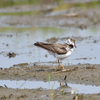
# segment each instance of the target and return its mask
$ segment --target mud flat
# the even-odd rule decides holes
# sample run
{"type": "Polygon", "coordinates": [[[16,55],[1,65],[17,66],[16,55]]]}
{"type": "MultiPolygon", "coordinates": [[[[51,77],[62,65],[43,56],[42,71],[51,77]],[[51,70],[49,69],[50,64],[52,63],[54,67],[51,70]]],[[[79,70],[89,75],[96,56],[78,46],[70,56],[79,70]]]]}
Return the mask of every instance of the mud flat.
{"type": "MultiPolygon", "coordinates": [[[[99,81],[100,75],[100,65],[96,64],[81,64],[65,66],[65,68],[69,68],[71,70],[67,72],[62,72],[61,70],[57,71],[55,71],[55,68],[58,66],[40,65],[39,65],[35,63],[31,64],[24,63],[22,64],[14,65],[13,67],[2,69],[1,67],[0,74],[0,79],[3,80],[22,80],[29,81],[27,80],[36,81],[43,81],[48,82],[48,73],[50,76],[50,81],[57,81],[62,82],[65,76],[67,76],[66,82],[68,83],[79,84],[91,85],[98,86],[100,85],[100,79],[99,81]]],[[[75,98],[78,98],[78,100],[88,100],[90,99],[99,100],[99,93],[95,94],[86,94],[80,93],[82,94],[74,93],[75,94],[67,93],[63,93],[61,90],[64,88],[58,89],[46,89],[42,88],[32,89],[24,89],[16,88],[18,89],[9,88],[6,82],[6,85],[0,87],[0,99],[2,100],[9,99],[13,100],[17,99],[19,100],[23,99],[28,100],[36,99],[45,100],[55,99],[59,100],[61,99],[65,100],[65,98],[75,100],[75,98]]]]}
{"type": "Polygon", "coordinates": [[[52,93],[51,91],[53,90],[36,89],[10,89],[0,88],[0,99],[3,100],[24,100],[22,99],[27,100],[53,100],[51,99],[56,100],[62,100],[60,99],[64,100],[68,99],[66,100],[76,100],[76,98],[78,98],[77,100],[91,100],[91,99],[95,100],[99,100],[100,94],[76,94],[78,95],[72,94],[62,94],[61,91],[59,92],[56,90],[55,89],[52,93]]]}
{"type": "Polygon", "coordinates": [[[100,85],[100,79],[99,81],[100,73],[100,65],[96,64],[83,64],[73,65],[65,66],[66,69],[71,69],[67,72],[62,72],[59,68],[59,71],[55,71],[56,68],[57,70],[57,66],[41,65],[35,65],[35,63],[32,65],[28,65],[28,68],[26,62],[25,64],[14,65],[14,67],[7,68],[3,69],[0,70],[0,79],[13,80],[27,80],[48,81],[48,79],[47,74],[49,73],[51,77],[51,80],[49,81],[55,81],[59,80],[58,81],[62,80],[65,76],[66,74],[67,76],[67,82],[81,84],[92,85],[96,85],[96,86],[100,85]]]}

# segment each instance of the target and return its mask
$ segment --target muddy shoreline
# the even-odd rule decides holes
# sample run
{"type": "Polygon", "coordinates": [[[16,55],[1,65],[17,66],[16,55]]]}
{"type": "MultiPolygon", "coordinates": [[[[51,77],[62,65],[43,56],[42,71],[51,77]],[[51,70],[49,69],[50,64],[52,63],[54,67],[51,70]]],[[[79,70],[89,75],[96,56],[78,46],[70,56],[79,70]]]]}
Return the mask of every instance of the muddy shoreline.
{"type": "MultiPolygon", "coordinates": [[[[69,83],[73,83],[89,85],[94,85],[99,86],[100,84],[100,79],[99,81],[100,75],[100,65],[94,64],[95,65],[89,64],[83,64],[73,65],[65,66],[65,68],[69,68],[71,70],[67,72],[62,72],[61,70],[57,71],[52,67],[54,66],[50,66],[42,65],[44,66],[39,65],[39,66],[34,63],[33,66],[27,65],[26,63],[24,64],[13,65],[15,66],[13,67],[2,69],[0,71],[0,79],[11,80],[25,80],[25,81],[29,80],[34,81],[32,80],[39,81],[43,81],[47,82],[48,80],[47,74],[49,73],[51,77],[51,80],[49,81],[62,81],[66,74],[67,76],[67,82],[69,83]]],[[[19,99],[31,100],[33,98],[37,100],[38,99],[45,100],[49,99],[49,100],[53,98],[54,99],[60,100],[62,98],[63,100],[66,96],[68,100],[71,99],[75,100],[76,97],[80,98],[77,100],[83,100],[94,99],[99,100],[99,94],[76,94],[62,94],[61,90],[56,89],[56,90],[49,90],[40,88],[36,89],[12,89],[8,87],[1,87],[0,90],[0,98],[3,100],[7,99],[12,99],[12,100],[16,99],[20,100],[19,99]],[[4,94],[5,92],[5,96],[4,94]],[[38,94],[38,98],[37,96],[38,94]]]]}
{"type": "Polygon", "coordinates": [[[62,94],[61,91],[54,90],[53,92],[50,90],[36,89],[23,89],[25,90],[21,89],[10,89],[0,88],[1,95],[0,93],[1,97],[0,98],[2,100],[9,100],[9,99],[13,100],[17,99],[15,100],[23,100],[21,99],[28,100],[34,100],[32,99],[37,100],[37,99],[42,100],[52,100],[50,99],[58,100],[62,100],[60,99],[65,100],[66,97],[68,100],[76,100],[74,99],[78,98],[78,100],[89,100],[90,99],[99,100],[99,98],[100,94],[91,94],[93,95],[89,94],[87,95],[83,94],[79,94],[73,95],[75,94],[71,95],[73,94],[62,94]],[[10,94],[9,92],[10,90],[10,94]],[[5,96],[4,94],[5,92],[5,96]]]}
{"type": "Polygon", "coordinates": [[[28,65],[28,68],[26,63],[26,65],[24,64],[19,64],[21,65],[16,65],[13,67],[2,69],[0,71],[0,79],[13,80],[27,80],[48,81],[48,79],[47,74],[49,73],[51,77],[51,81],[55,81],[57,80],[59,81],[63,79],[65,75],[69,76],[67,78],[67,82],[72,83],[83,84],[90,85],[88,84],[92,85],[96,85],[96,86],[100,85],[99,76],[100,78],[100,65],[96,64],[92,65],[94,64],[83,64],[73,65],[65,66],[66,69],[70,69],[70,71],[66,72],[62,72],[61,70],[57,71],[54,70],[58,67],[56,66],[51,66],[41,65],[37,65],[33,64],[33,66],[28,65]]]}
{"type": "MultiPolygon", "coordinates": [[[[100,79],[99,81],[100,75],[100,64],[91,64],[87,63],[81,64],[80,61],[82,60],[86,61],[85,60],[97,59],[94,54],[93,58],[89,56],[90,57],[75,57],[75,61],[79,60],[79,64],[71,65],[64,65],[64,67],[71,70],[64,72],[60,69],[58,71],[54,70],[57,69],[57,61],[53,61],[52,63],[52,59],[48,62],[43,62],[25,63],[14,64],[12,67],[6,68],[0,68],[0,80],[14,80],[19,81],[23,80],[27,82],[28,81],[39,81],[48,82],[48,74],[51,76],[50,81],[55,81],[62,82],[65,76],[67,76],[67,83],[78,84],[90,85],[95,86],[100,86],[100,79]]],[[[99,93],[87,94],[83,94],[85,93],[80,94],[74,93],[76,94],[66,93],[62,94],[62,89],[53,89],[53,92],[50,90],[42,88],[30,89],[21,89],[19,88],[15,89],[8,87],[6,82],[6,86],[4,83],[4,86],[0,86],[0,93],[1,91],[0,98],[2,100],[9,100],[7,99],[16,100],[14,99],[19,100],[23,99],[27,100],[32,100],[32,98],[36,100],[38,99],[42,100],[49,100],[51,99],[58,100],[62,99],[65,100],[66,97],[68,100],[73,99],[71,100],[75,100],[75,98],[78,98],[78,100],[86,100],[90,99],[99,100],[99,93]],[[40,96],[37,96],[38,95],[40,96]]],[[[96,38],[92,36],[84,37],[76,36],[78,37],[73,36],[74,39],[77,40],[77,44],[80,43],[84,43],[88,45],[95,45],[100,42],[99,39],[100,39],[100,35],[96,38]],[[84,42],[85,41],[87,42],[84,42]]],[[[54,37],[47,39],[46,42],[53,43],[55,43],[59,41],[63,41],[62,42],[66,40],[66,36],[65,38],[52,38],[54,37]]],[[[17,57],[15,56],[20,56],[20,54],[12,52],[8,52],[6,56],[4,57],[11,59],[13,59],[17,57]]],[[[48,58],[49,55],[45,53],[45,58],[49,59],[48,58]]],[[[5,54],[5,52],[1,52],[1,55],[5,54]]],[[[7,46],[6,44],[6,47],[9,47],[9,42],[7,46]]],[[[90,50],[93,51],[94,49],[94,48],[90,50]]],[[[33,51],[36,50],[35,48],[33,51]]],[[[8,38],[6,35],[5,36],[8,38]]],[[[11,39],[13,36],[12,34],[12,36],[11,39]]]]}

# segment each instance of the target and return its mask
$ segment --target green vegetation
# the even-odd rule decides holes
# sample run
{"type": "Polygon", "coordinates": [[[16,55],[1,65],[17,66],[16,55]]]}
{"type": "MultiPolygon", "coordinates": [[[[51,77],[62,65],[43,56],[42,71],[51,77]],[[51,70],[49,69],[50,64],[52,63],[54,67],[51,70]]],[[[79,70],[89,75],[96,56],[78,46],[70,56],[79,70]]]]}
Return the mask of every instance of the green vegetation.
{"type": "Polygon", "coordinates": [[[75,7],[79,7],[86,8],[95,7],[99,5],[100,5],[100,0],[96,1],[92,1],[91,3],[91,1],[86,3],[78,3],[64,4],[66,3],[63,4],[62,0],[45,0],[47,1],[43,0],[1,0],[0,3],[0,8],[5,7],[7,7],[17,5],[36,5],[42,3],[49,3],[47,4],[57,2],[60,4],[59,7],[63,8],[61,7],[65,8],[65,4],[67,7],[73,7],[71,6],[75,7]]]}
{"type": "MultiPolygon", "coordinates": [[[[59,2],[59,4],[57,8],[51,9],[54,11],[63,10],[71,8],[75,7],[74,8],[80,7],[81,8],[90,8],[95,7],[99,5],[100,5],[100,0],[99,1],[95,1],[84,3],[74,3],[66,4],[68,3],[63,3],[62,0],[48,0],[50,1],[46,0],[48,1],[42,0],[1,0],[0,3],[0,8],[12,6],[19,5],[32,5],[43,4],[51,2],[49,3],[53,2],[51,3],[58,2],[59,2]]],[[[33,15],[31,14],[39,15],[40,13],[40,11],[24,11],[22,12],[4,12],[0,13],[0,16],[5,15],[5,16],[12,15],[10,16],[17,15],[22,15],[20,16],[27,15],[33,15]]]]}
{"type": "Polygon", "coordinates": [[[22,16],[25,15],[30,15],[34,14],[35,15],[39,15],[39,12],[37,11],[25,11],[23,12],[6,12],[0,13],[0,16],[4,15],[8,16],[11,15],[9,16],[18,15],[22,16]]]}
{"type": "Polygon", "coordinates": [[[55,81],[52,87],[52,89],[50,89],[50,78],[51,78],[49,73],[47,74],[49,85],[49,95],[51,96],[51,100],[53,100],[53,94],[54,96],[53,91],[53,90],[55,83],[55,81]]]}
{"type": "Polygon", "coordinates": [[[0,30],[0,32],[12,32],[16,33],[29,32],[33,32],[31,33],[35,32],[36,33],[35,31],[40,30],[43,34],[44,32],[45,37],[47,33],[50,32],[53,34],[55,33],[56,35],[58,29],[59,31],[58,35],[59,34],[62,32],[67,32],[67,29],[56,28],[52,27],[19,27],[21,28],[13,27],[1,27],[0,30]]]}
{"type": "Polygon", "coordinates": [[[96,7],[96,6],[100,5],[100,0],[98,1],[94,1],[86,3],[77,3],[76,2],[75,7],[88,8],[96,7]]]}
{"type": "Polygon", "coordinates": [[[96,6],[100,5],[100,0],[99,1],[95,1],[84,3],[76,3],[66,4],[68,3],[64,4],[66,3],[61,3],[58,7],[54,9],[54,11],[67,9],[72,8],[78,8],[76,7],[81,8],[87,8],[98,7],[96,6]]]}
{"type": "Polygon", "coordinates": [[[40,3],[40,0],[1,0],[0,3],[0,8],[5,7],[11,6],[24,4],[28,4],[35,5],[40,3]]]}

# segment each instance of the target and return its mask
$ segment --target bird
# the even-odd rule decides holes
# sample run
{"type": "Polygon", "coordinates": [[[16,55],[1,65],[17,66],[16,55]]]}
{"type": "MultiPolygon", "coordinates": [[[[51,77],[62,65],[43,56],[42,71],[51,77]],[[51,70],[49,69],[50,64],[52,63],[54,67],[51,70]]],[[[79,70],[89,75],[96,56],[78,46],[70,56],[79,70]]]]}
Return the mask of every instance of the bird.
{"type": "Polygon", "coordinates": [[[63,60],[71,55],[73,51],[73,48],[76,47],[75,39],[74,39],[70,37],[69,37],[65,40],[67,41],[63,44],[59,43],[53,43],[55,44],[51,43],[47,43],[39,42],[34,43],[35,46],[42,48],[48,51],[50,55],[52,55],[56,58],[58,59],[58,66],[59,68],[62,67],[62,71],[66,71],[70,69],[65,69],[62,63],[62,59],[63,60]],[[61,63],[61,67],[60,65],[61,63]]]}

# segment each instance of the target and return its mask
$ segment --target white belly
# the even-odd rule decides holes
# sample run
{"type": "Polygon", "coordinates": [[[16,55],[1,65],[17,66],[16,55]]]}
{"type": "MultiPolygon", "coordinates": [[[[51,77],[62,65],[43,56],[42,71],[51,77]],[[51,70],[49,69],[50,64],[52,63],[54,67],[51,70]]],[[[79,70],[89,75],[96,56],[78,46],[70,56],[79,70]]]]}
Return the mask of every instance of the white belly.
{"type": "Polygon", "coordinates": [[[67,54],[59,55],[57,53],[56,57],[57,59],[62,60],[68,57],[72,54],[72,51],[68,51],[67,54]]]}
{"type": "Polygon", "coordinates": [[[68,54],[59,55],[55,53],[49,52],[49,54],[53,55],[55,57],[59,60],[62,60],[68,57],[72,54],[73,50],[74,49],[70,49],[67,53],[68,54]]]}

